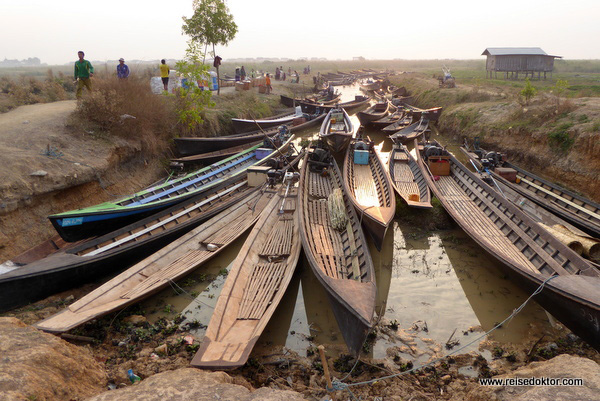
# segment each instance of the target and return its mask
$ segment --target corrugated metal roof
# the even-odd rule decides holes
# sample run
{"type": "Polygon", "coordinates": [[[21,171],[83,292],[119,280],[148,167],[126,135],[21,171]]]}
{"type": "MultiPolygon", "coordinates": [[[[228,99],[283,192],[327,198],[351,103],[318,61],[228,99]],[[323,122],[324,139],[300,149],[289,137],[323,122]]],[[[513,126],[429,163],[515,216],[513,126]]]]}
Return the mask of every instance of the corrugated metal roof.
{"type": "Polygon", "coordinates": [[[503,48],[486,48],[482,55],[491,55],[495,56],[500,55],[547,55],[547,53],[538,47],[505,47],[503,48]]]}

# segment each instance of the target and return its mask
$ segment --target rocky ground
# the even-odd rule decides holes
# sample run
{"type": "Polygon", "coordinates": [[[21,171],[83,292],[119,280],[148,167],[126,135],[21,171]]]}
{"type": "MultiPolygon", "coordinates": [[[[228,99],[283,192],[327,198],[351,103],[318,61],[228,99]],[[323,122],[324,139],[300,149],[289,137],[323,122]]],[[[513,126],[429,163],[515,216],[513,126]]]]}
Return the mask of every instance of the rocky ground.
{"type": "MultiPolygon", "coordinates": [[[[228,373],[211,373],[189,368],[189,363],[199,344],[188,337],[190,327],[177,320],[162,320],[152,325],[132,310],[92,322],[66,339],[40,332],[30,325],[60,310],[89,291],[91,285],[51,297],[30,306],[6,313],[0,319],[0,392],[6,400],[155,400],[224,399],[239,400],[352,399],[348,390],[327,392],[321,361],[312,349],[305,358],[288,350],[269,347],[258,349],[244,367],[228,373]],[[130,368],[142,379],[134,385],[126,373],[130,368]]],[[[76,102],[68,101],[22,107],[0,116],[0,173],[5,178],[0,188],[1,199],[0,260],[17,254],[53,231],[45,217],[53,210],[64,210],[109,199],[149,184],[162,174],[161,165],[140,159],[138,143],[109,141],[95,132],[75,132],[69,121],[76,102]]],[[[421,370],[395,378],[348,388],[353,394],[363,399],[404,400],[464,400],[506,400],[597,399],[600,392],[600,355],[565,330],[546,333],[540,341],[533,340],[510,346],[488,343],[484,346],[493,354],[490,360],[472,354],[452,356],[421,370]],[[478,384],[478,377],[569,377],[584,378],[584,387],[485,387],[478,384]]],[[[386,358],[379,360],[364,359],[353,368],[355,360],[348,356],[330,358],[327,364],[335,377],[350,376],[344,381],[356,383],[411,369],[411,363],[398,357],[399,348],[391,347],[386,358]]],[[[401,347],[410,346],[410,338],[393,322],[381,321],[373,335],[392,339],[401,347]]]]}

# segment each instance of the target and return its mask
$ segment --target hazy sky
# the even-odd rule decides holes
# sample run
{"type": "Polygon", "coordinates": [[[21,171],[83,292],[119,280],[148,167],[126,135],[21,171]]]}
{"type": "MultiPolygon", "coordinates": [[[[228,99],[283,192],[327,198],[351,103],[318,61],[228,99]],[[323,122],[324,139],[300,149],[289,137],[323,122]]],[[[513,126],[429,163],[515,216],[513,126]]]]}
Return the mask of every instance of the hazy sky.
{"type": "MultiPolygon", "coordinates": [[[[325,57],[331,59],[350,59],[355,56],[377,59],[434,59],[438,58],[477,59],[486,47],[540,47],[550,54],[562,56],[567,59],[600,59],[600,0],[506,0],[499,2],[464,0],[436,0],[418,1],[384,0],[375,1],[329,0],[272,1],[268,0],[227,0],[228,5],[239,28],[236,38],[226,47],[217,48],[217,53],[225,59],[243,57],[325,57]]],[[[186,50],[186,37],[181,34],[182,16],[192,16],[192,0],[149,1],[145,0],[112,0],[94,1],[74,0],[0,0],[0,60],[39,57],[43,63],[60,64],[75,61],[77,51],[83,49],[90,60],[142,59],[181,58],[186,50]]]]}

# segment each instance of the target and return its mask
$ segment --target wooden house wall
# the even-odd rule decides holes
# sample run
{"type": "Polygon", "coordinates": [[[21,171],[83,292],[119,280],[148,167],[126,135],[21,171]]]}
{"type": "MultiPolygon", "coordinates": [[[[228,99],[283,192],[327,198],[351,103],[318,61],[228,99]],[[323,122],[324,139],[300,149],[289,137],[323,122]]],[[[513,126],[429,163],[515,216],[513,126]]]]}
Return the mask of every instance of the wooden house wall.
{"type": "Polygon", "coordinates": [[[524,71],[528,71],[553,72],[554,57],[541,55],[496,55],[498,56],[488,55],[486,62],[486,70],[491,71],[515,72],[524,71]]]}

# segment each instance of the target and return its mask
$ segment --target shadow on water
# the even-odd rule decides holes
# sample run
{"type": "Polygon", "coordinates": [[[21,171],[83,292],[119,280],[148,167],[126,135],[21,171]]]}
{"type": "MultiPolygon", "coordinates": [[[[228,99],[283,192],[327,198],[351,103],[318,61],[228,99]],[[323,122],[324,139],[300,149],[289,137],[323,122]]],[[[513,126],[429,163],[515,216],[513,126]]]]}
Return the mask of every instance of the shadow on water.
{"type": "MultiPolygon", "coordinates": [[[[369,245],[375,268],[378,289],[376,318],[399,328],[396,335],[380,334],[369,349],[368,357],[384,358],[388,348],[395,347],[396,353],[415,362],[423,362],[450,352],[444,347],[451,335],[461,343],[453,349],[463,346],[481,333],[470,330],[479,326],[486,331],[505,318],[526,299],[527,295],[505,278],[496,261],[486,253],[460,229],[428,232],[403,222],[399,215],[385,237],[382,252],[377,252],[369,238],[369,245]]],[[[304,356],[313,345],[325,344],[329,355],[348,353],[330,306],[328,296],[312,272],[307,260],[302,255],[295,275],[283,299],[257,344],[284,346],[304,356]]],[[[154,321],[161,317],[173,318],[180,311],[187,320],[207,325],[226,278],[226,273],[246,238],[245,234],[208,264],[178,283],[179,288],[173,287],[145,301],[142,306],[147,311],[149,320],[154,321]]],[[[544,328],[549,326],[545,313],[537,304],[531,303],[507,325],[493,333],[492,339],[503,342],[520,342],[532,327],[544,328]]],[[[384,160],[391,146],[382,133],[369,131],[368,135],[381,147],[384,160]]],[[[344,102],[359,92],[355,87],[342,88],[344,102]]],[[[300,133],[297,139],[316,137],[318,131],[318,127],[300,133]]],[[[206,331],[201,327],[192,333],[200,340],[206,331]]],[[[461,352],[477,350],[479,343],[475,343],[461,352]]],[[[352,121],[359,124],[353,112],[352,121]]]]}

